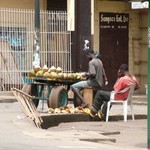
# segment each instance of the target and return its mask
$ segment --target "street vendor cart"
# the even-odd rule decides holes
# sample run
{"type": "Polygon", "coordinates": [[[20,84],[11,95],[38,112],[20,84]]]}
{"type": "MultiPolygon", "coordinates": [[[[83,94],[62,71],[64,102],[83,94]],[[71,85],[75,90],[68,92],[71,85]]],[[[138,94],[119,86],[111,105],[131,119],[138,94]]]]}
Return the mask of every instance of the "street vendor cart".
{"type": "MultiPolygon", "coordinates": [[[[38,67],[33,69],[28,72],[27,78],[33,82],[24,84],[22,91],[30,95],[35,97],[33,101],[36,107],[38,106],[39,100],[47,100],[48,107],[51,108],[58,108],[62,106],[66,106],[68,103],[68,101],[73,101],[75,107],[80,106],[81,102],[78,97],[74,95],[73,99],[69,97],[68,99],[68,91],[70,90],[70,86],[75,83],[81,81],[85,80],[84,73],[82,72],[69,73],[65,72],[59,67],[56,68],[53,66],[49,68],[46,66],[45,66],[42,68],[38,67]]],[[[84,95],[87,102],[90,96],[90,105],[88,106],[91,106],[92,100],[92,92],[86,91],[88,92],[84,92],[86,90],[83,90],[83,93],[89,93],[84,95]]]]}
{"type": "Polygon", "coordinates": [[[68,98],[68,92],[70,88],[70,84],[71,85],[81,80],[53,80],[48,78],[40,77],[35,77],[33,78],[32,79],[32,83],[28,83],[24,84],[23,88],[22,90],[27,93],[33,96],[35,96],[35,99],[33,101],[36,107],[38,106],[39,100],[47,100],[48,107],[53,108],[58,108],[62,106],[66,106],[68,103],[68,101],[72,101],[72,99],[68,98]]]}

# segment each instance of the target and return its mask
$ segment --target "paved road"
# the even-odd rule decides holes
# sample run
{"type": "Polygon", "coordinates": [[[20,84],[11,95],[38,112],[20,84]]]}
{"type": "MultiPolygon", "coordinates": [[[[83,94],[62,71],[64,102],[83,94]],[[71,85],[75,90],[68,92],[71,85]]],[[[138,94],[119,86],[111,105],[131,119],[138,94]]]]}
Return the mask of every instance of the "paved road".
{"type": "MultiPolygon", "coordinates": [[[[0,103],[0,121],[1,119],[0,128],[0,150],[44,150],[48,149],[57,150],[65,150],[69,149],[74,150],[86,149],[86,150],[90,149],[117,150],[141,150],[147,148],[147,136],[146,138],[147,130],[147,119],[139,119],[134,121],[130,120],[125,124],[122,120],[118,121],[102,122],[97,121],[91,122],[80,122],[62,123],[55,127],[52,127],[46,130],[42,129],[35,128],[25,117],[17,101],[13,103],[0,103]]],[[[137,105],[133,108],[135,108],[135,113],[146,114],[147,112],[147,105],[137,105]]],[[[113,107],[116,112],[120,113],[121,109],[113,107]]]]}

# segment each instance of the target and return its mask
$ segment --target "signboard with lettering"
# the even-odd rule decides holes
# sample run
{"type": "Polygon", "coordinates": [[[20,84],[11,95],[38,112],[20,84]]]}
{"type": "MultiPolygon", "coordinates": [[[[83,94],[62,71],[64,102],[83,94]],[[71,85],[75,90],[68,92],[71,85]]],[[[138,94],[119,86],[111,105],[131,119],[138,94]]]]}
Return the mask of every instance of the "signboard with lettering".
{"type": "Polygon", "coordinates": [[[121,29],[125,28],[126,29],[128,28],[128,24],[129,20],[128,14],[124,14],[108,13],[101,13],[100,16],[100,28],[112,28],[112,29],[114,28],[121,29]]]}
{"type": "Polygon", "coordinates": [[[138,1],[140,2],[131,2],[131,8],[134,9],[142,9],[149,8],[149,2],[148,1],[142,2],[138,1]]]}

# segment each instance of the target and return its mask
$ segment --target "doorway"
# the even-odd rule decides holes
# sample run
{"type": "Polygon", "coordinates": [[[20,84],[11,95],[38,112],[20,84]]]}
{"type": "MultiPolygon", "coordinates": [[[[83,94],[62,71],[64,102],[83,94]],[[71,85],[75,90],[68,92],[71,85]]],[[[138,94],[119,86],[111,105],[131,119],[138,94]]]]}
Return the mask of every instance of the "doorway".
{"type": "Polygon", "coordinates": [[[112,90],[117,78],[117,74],[119,66],[124,63],[127,64],[128,64],[128,30],[129,18],[129,14],[119,13],[110,13],[102,12],[101,11],[99,21],[100,19],[100,49],[101,59],[103,63],[105,69],[109,84],[106,86],[104,86],[104,89],[107,90],[112,90]]]}

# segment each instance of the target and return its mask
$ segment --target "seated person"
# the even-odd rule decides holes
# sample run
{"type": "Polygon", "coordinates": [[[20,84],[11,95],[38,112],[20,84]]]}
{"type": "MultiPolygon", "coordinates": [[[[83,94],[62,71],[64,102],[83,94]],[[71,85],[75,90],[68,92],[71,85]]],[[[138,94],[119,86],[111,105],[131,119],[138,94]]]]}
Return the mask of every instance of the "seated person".
{"type": "Polygon", "coordinates": [[[71,84],[71,89],[78,98],[80,99],[81,103],[81,108],[83,108],[87,106],[88,105],[86,101],[82,96],[80,92],[84,87],[91,86],[96,88],[100,88],[99,89],[103,86],[104,79],[106,83],[107,78],[105,74],[105,71],[103,67],[102,61],[100,59],[96,58],[93,50],[87,50],[86,53],[87,58],[90,60],[89,63],[89,68],[87,73],[85,73],[85,75],[87,78],[87,80],[85,81],[81,81],[76,83],[72,85],[71,84]]]}
{"type": "MultiPolygon", "coordinates": [[[[139,83],[135,77],[129,74],[128,70],[128,66],[126,64],[122,64],[119,69],[118,72],[118,78],[113,88],[114,88],[114,91],[118,92],[128,87],[132,84],[135,83],[136,87],[135,85],[135,91],[137,88],[138,90],[140,86],[139,83]]],[[[106,103],[103,107],[104,107],[102,111],[103,118],[104,117],[106,117],[107,105],[107,103],[110,99],[110,94],[112,93],[108,91],[98,90],[96,94],[94,99],[92,107],[90,111],[90,116],[93,117],[94,117],[97,113],[100,118],[101,118],[101,111],[98,110],[101,110],[101,106],[102,106],[105,101],[106,103]]],[[[128,95],[129,90],[128,90],[124,93],[116,93],[114,96],[116,100],[126,100],[126,99],[128,95]]]]}

